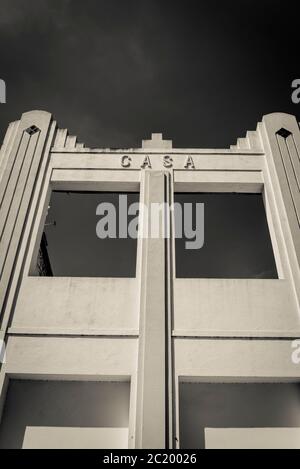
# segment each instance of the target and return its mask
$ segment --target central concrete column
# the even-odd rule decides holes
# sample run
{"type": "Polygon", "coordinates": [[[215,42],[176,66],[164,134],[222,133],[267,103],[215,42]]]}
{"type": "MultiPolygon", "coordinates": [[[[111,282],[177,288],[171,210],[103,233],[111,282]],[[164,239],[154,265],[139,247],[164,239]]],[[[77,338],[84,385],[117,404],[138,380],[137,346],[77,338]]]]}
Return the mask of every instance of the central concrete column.
{"type": "MultiPolygon", "coordinates": [[[[141,243],[139,272],[140,278],[140,312],[139,345],[137,389],[136,440],[136,448],[166,448],[166,310],[165,239],[161,235],[155,238],[151,237],[151,204],[164,204],[165,200],[167,178],[163,171],[146,171],[142,173],[141,194],[141,201],[148,209],[140,218],[140,225],[143,236],[141,243]]],[[[164,212],[160,212],[161,227],[165,224],[164,212]]]]}

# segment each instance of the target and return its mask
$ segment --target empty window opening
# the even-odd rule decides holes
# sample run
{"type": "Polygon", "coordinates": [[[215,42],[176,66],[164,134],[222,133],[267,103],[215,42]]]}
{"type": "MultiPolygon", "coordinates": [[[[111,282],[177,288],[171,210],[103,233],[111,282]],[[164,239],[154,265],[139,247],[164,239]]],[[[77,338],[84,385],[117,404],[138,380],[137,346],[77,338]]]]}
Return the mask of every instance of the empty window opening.
{"type": "Polygon", "coordinates": [[[249,278],[274,279],[278,276],[270,236],[264,206],[262,194],[226,193],[175,193],[175,202],[180,204],[184,215],[180,224],[183,237],[176,237],[176,278],[249,278]],[[184,223],[185,212],[183,204],[191,204],[193,216],[194,229],[199,229],[195,225],[196,218],[195,214],[196,204],[204,204],[204,245],[199,249],[187,249],[186,242],[190,240],[185,236],[184,223]]]}
{"type": "Polygon", "coordinates": [[[119,448],[128,448],[128,440],[130,382],[82,382],[10,380],[0,430],[0,449],[14,449],[23,448],[42,449],[47,448],[52,449],[119,448]]]}
{"type": "Polygon", "coordinates": [[[37,260],[36,275],[44,276],[75,277],[136,277],[136,269],[137,239],[123,234],[120,237],[120,210],[127,218],[128,225],[138,216],[138,212],[134,215],[128,215],[128,209],[130,205],[139,202],[139,193],[85,192],[79,192],[53,191],[51,197],[46,221],[37,260]],[[110,227],[113,231],[113,236],[109,236],[103,239],[97,235],[96,228],[101,217],[95,213],[99,204],[111,204],[115,209],[115,231],[113,222],[110,227]],[[124,205],[120,207],[120,195],[125,201],[126,216],[124,210],[124,205]]]}
{"type": "Polygon", "coordinates": [[[280,448],[282,444],[297,444],[297,439],[300,447],[299,433],[300,429],[300,385],[292,383],[277,384],[273,383],[263,384],[252,383],[248,384],[219,384],[197,383],[180,383],[180,448],[197,448],[202,449],[215,446],[221,448],[234,447],[245,444],[245,448],[249,443],[243,436],[249,437],[246,429],[252,429],[257,444],[267,448],[274,444],[280,448]],[[290,440],[286,442],[286,429],[292,429],[289,436],[290,440]],[[265,440],[259,442],[258,437],[265,440]],[[277,438],[277,444],[273,439],[277,438]]]}

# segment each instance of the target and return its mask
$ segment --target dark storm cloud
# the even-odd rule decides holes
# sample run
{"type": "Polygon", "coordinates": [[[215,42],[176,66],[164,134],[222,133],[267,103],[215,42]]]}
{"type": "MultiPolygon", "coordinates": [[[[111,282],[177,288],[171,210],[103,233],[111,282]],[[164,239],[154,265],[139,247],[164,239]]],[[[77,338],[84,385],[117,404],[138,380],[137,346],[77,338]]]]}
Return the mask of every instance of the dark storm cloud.
{"type": "Polygon", "coordinates": [[[120,0],[89,0],[83,1],[59,0],[0,0],[0,77],[7,81],[7,105],[0,105],[0,127],[2,136],[9,121],[17,119],[23,111],[40,108],[51,111],[62,127],[66,127],[89,146],[139,146],[142,138],[154,131],[162,131],[179,146],[227,147],[249,129],[253,129],[263,114],[276,111],[288,112],[299,116],[300,108],[291,103],[291,83],[294,78],[300,78],[300,71],[297,67],[298,21],[293,2],[273,0],[216,1],[120,0]]]}

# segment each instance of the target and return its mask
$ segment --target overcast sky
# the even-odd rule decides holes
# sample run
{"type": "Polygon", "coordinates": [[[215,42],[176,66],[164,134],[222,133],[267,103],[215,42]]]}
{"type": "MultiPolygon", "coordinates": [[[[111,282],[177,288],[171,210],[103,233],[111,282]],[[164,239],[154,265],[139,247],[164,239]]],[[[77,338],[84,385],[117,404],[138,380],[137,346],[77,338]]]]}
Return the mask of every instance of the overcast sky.
{"type": "Polygon", "coordinates": [[[191,147],[227,147],[248,130],[254,129],[263,114],[279,111],[295,114],[300,120],[300,107],[291,102],[291,81],[300,77],[299,62],[299,17],[293,7],[297,2],[273,0],[180,1],[172,0],[27,0],[0,0],[0,77],[7,81],[7,104],[0,104],[0,140],[9,121],[18,119],[22,112],[38,108],[52,112],[61,127],[67,128],[89,147],[121,147],[140,146],[141,140],[152,132],[162,132],[178,146],[191,147]]]}

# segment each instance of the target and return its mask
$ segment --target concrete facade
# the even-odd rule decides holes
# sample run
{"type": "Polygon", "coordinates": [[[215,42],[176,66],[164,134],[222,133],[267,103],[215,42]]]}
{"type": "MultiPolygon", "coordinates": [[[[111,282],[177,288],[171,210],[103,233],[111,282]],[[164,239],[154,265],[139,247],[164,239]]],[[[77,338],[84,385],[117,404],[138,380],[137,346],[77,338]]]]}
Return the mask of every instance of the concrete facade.
{"type": "MultiPolygon", "coordinates": [[[[0,410],[4,409],[9,380],[116,382],[130,382],[130,396],[128,426],[128,448],[180,448],[179,387],[181,382],[218,382],[243,383],[300,382],[300,365],[293,364],[291,342],[300,337],[300,272],[299,268],[300,254],[300,134],[298,122],[293,116],[278,113],[265,116],[256,128],[229,149],[180,149],[172,147],[172,141],[163,139],[161,134],[155,134],[138,149],[88,149],[58,126],[50,113],[33,110],[22,115],[21,119],[9,125],[1,150],[0,163],[0,339],[5,340],[7,349],[6,363],[2,365],[0,377],[0,410]],[[142,238],[138,240],[136,278],[79,278],[39,277],[35,275],[35,266],[51,193],[55,189],[63,190],[140,192],[140,200],[147,205],[153,202],[172,202],[174,192],[229,192],[262,193],[279,279],[177,279],[175,269],[175,236],[168,240],[142,238]]],[[[28,427],[25,445],[34,446],[34,432],[28,427]]],[[[40,441],[47,441],[47,428],[41,423],[40,441]]],[[[80,438],[75,430],[71,428],[68,437],[80,438]]],[[[146,230],[146,220],[140,220],[140,230],[146,230]]],[[[174,222],[170,211],[171,233],[174,222]]]]}

